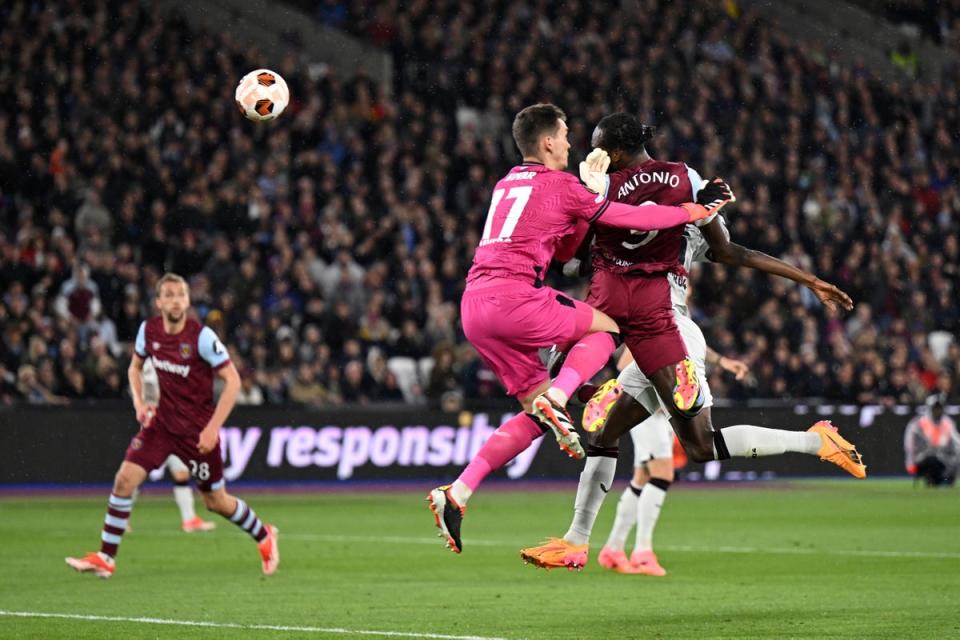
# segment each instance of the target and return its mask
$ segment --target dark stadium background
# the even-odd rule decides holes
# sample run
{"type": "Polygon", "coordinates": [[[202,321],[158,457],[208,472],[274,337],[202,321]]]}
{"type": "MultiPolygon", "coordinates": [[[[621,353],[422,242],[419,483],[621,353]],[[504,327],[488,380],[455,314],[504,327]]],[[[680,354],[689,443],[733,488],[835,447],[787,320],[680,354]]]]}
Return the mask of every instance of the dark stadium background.
{"type": "MultiPolygon", "coordinates": [[[[749,363],[753,374],[742,384],[715,370],[709,380],[720,407],[778,409],[792,427],[806,426],[795,405],[885,414],[884,473],[895,473],[900,429],[914,405],[936,390],[956,401],[960,370],[960,243],[956,2],[941,2],[932,15],[922,2],[857,3],[875,11],[868,29],[886,37],[858,37],[854,24],[837,27],[841,41],[796,38],[788,19],[764,2],[612,2],[612,22],[588,2],[537,3],[549,20],[537,22],[530,7],[517,2],[324,2],[283,2],[262,13],[262,3],[12,2],[0,8],[0,420],[13,425],[34,405],[60,405],[58,425],[87,420],[79,407],[112,412],[111,424],[133,424],[124,375],[138,322],[151,312],[153,283],[166,270],[188,277],[196,314],[223,337],[244,378],[241,403],[311,416],[317,426],[354,408],[413,418],[423,411],[505,411],[511,404],[459,330],[459,299],[494,181],[517,159],[508,126],[517,108],[540,99],[554,100],[569,113],[574,161],[586,152],[593,123],[610,110],[630,110],[659,128],[651,152],[730,179],[740,201],[726,214],[734,239],[814,272],[848,291],[858,305],[851,314],[827,312],[804,288],[756,273],[706,265],[694,275],[694,315],[715,350],[749,363]],[[272,66],[287,78],[293,101],[278,121],[263,126],[243,120],[231,103],[235,79],[257,66],[272,66]]],[[[584,282],[557,280],[554,284],[582,297],[584,282]]],[[[804,19],[817,19],[817,3],[810,3],[804,19]]]]}
{"type": "MultiPolygon", "coordinates": [[[[403,637],[457,640],[944,638],[960,637],[960,511],[955,488],[929,487],[904,469],[904,428],[932,393],[946,393],[948,414],[960,412],[960,0],[4,0],[0,2],[0,600],[0,639],[310,638],[403,637]],[[713,369],[714,423],[800,430],[827,418],[862,452],[870,476],[862,482],[814,456],[789,454],[684,465],[662,505],[652,544],[667,576],[621,575],[600,567],[599,556],[618,510],[630,520],[632,444],[624,439],[618,474],[593,527],[588,565],[580,573],[524,567],[517,551],[566,530],[582,465],[568,459],[548,437],[537,441],[469,498],[459,556],[446,551],[424,497],[437,483],[450,481],[504,416],[517,410],[462,335],[458,305],[496,180],[519,159],[508,128],[520,107],[543,100],[555,102],[569,114],[572,168],[586,154],[593,125],[607,113],[627,109],[658,128],[650,153],[729,180],[739,201],[723,211],[734,240],[816,273],[851,294],[856,309],[834,314],[798,285],[741,269],[703,264],[691,275],[694,317],[717,352],[748,362],[752,374],[741,383],[713,369]],[[193,502],[217,530],[186,533],[190,490],[171,494],[169,475],[145,485],[133,508],[111,580],[74,573],[78,555],[112,543],[127,499],[107,496],[123,452],[138,428],[126,386],[133,339],[165,270],[189,279],[196,316],[221,336],[243,376],[242,400],[221,429],[227,487],[249,501],[236,526],[193,502]],[[260,67],[283,75],[293,100],[274,123],[246,121],[233,104],[239,78],[260,67]],[[280,567],[268,577],[249,535],[259,518],[279,529],[280,567]]],[[[551,284],[582,299],[587,282],[553,277],[551,284]]],[[[626,547],[646,549],[631,533],[626,547]]]]}

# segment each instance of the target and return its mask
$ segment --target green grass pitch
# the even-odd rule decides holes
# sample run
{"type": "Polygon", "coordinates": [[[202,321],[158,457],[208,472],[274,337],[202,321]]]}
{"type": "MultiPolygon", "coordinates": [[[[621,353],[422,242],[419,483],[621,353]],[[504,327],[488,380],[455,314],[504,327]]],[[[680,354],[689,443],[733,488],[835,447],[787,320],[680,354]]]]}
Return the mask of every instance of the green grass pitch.
{"type": "Polygon", "coordinates": [[[254,544],[225,520],[211,534],[179,534],[175,507],[169,495],[142,497],[132,513],[133,532],[123,541],[116,575],[108,581],[73,573],[62,558],[96,549],[106,499],[0,498],[2,578],[0,584],[0,638],[316,638],[467,637],[521,639],[602,638],[960,638],[960,496],[956,490],[914,490],[908,481],[839,480],[784,483],[772,487],[694,488],[677,486],[666,501],[655,541],[667,578],[613,575],[595,565],[596,554],[608,534],[618,494],[610,495],[596,527],[590,565],[581,573],[547,572],[521,564],[517,549],[566,530],[574,491],[480,492],[472,499],[464,531],[465,552],[458,557],[442,548],[421,492],[247,495],[248,503],[281,529],[281,568],[271,579],[262,578],[254,544]],[[128,618],[124,620],[31,617],[38,613],[128,618]],[[211,626],[181,626],[181,622],[204,622],[211,626]]]}

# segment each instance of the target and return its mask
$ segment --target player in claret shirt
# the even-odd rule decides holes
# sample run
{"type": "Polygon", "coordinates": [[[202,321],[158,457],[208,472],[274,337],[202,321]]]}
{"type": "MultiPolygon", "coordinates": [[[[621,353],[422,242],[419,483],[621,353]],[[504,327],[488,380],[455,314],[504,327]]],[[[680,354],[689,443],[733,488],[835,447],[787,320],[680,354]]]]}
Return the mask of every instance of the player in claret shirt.
{"type": "Polygon", "coordinates": [[[82,558],[66,558],[67,564],[80,572],[89,572],[108,579],[115,571],[115,558],[133,506],[132,494],[146,479],[148,472],[163,465],[172,453],[187,464],[208,509],[225,517],[248,533],[258,545],[264,575],[274,574],[279,562],[276,528],[263,522],[244,501],[226,493],[219,436],[220,429],[233,407],[240,387],[240,377],[226,349],[212,330],[186,315],[190,305],[188,285],[181,276],[167,273],[158,282],[156,303],[160,315],[142,323],[135,342],[135,351],[128,373],[136,416],[143,428],[131,441],[115,479],[102,531],[100,551],[88,553],[82,558]],[[157,373],[160,390],[159,404],[155,407],[144,403],[141,367],[149,358],[157,373]],[[219,400],[214,406],[214,374],[224,380],[225,385],[219,400]]]}
{"type": "MultiPolygon", "coordinates": [[[[809,287],[825,305],[853,308],[851,299],[835,286],[772,257],[731,242],[721,217],[716,215],[662,231],[627,231],[597,226],[592,251],[592,275],[588,301],[618,321],[634,362],[616,379],[603,384],[588,402],[582,424],[591,435],[587,461],[580,478],[573,522],[563,538],[554,538],[539,546],[521,550],[521,558],[537,566],[579,568],[586,564],[589,538],[597,512],[613,480],[620,436],[653,415],[658,425],[649,424],[639,436],[645,441],[642,449],[656,451],[655,459],[646,466],[651,475],[640,496],[647,495],[640,507],[655,514],[673,477],[671,440],[663,426],[671,424],[687,454],[696,462],[782,454],[788,451],[818,455],[861,479],[866,469],[856,448],[840,436],[828,421],[817,422],[806,433],[744,424],[715,429],[711,417],[712,397],[705,378],[706,342],[686,308],[687,273],[694,261],[705,259],[735,266],[743,266],[785,277],[809,287]]],[[[610,198],[635,204],[651,201],[671,204],[699,198],[716,180],[707,182],[683,163],[651,159],[644,146],[653,131],[631,114],[619,113],[602,118],[593,135],[593,145],[607,150],[612,160],[608,186],[610,198]]],[[[651,549],[642,549],[635,562],[628,561],[621,549],[605,549],[600,558],[601,565],[628,573],[664,574],[651,549]]]]}
{"type": "MultiPolygon", "coordinates": [[[[544,284],[545,271],[553,259],[569,260],[592,224],[650,231],[670,228],[710,216],[726,201],[716,197],[714,210],[694,203],[692,197],[677,206],[632,206],[608,200],[598,193],[605,187],[609,157],[598,148],[580,166],[581,181],[567,172],[569,146],[564,112],[552,104],[535,104],[520,111],[513,122],[513,137],[524,159],[495,185],[489,210],[460,306],[464,334],[503,383],[508,394],[517,398],[524,410],[500,426],[452,485],[437,487],[427,496],[440,533],[454,553],[462,550],[460,531],[465,506],[472,493],[490,472],[506,464],[549,429],[554,433],[560,447],[575,459],[586,455],[565,406],[570,395],[602,367],[619,344],[619,327],[609,316],[544,284]],[[560,344],[571,353],[553,381],[539,358],[539,348],[560,344]]],[[[716,187],[704,191],[715,195],[716,187]]]]}

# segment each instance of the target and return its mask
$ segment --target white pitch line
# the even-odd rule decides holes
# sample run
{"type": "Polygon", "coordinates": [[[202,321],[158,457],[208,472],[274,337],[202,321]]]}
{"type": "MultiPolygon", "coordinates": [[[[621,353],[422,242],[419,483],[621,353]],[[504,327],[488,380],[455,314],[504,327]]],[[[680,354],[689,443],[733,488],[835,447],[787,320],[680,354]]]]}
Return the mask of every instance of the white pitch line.
{"type": "MultiPolygon", "coordinates": [[[[934,552],[903,550],[835,549],[821,549],[805,547],[761,547],[676,545],[664,544],[656,547],[662,551],[700,553],[760,554],[850,556],[891,558],[960,559],[960,552],[934,552]]],[[[357,543],[443,546],[442,540],[437,537],[415,536],[388,536],[328,534],[319,534],[307,532],[284,532],[283,539],[338,543],[357,543]]],[[[488,539],[466,539],[466,546],[489,547],[524,547],[523,541],[492,540],[488,539]]],[[[180,537],[183,533],[175,531],[143,531],[139,529],[133,535],[180,537]]]]}
{"type": "Polygon", "coordinates": [[[90,615],[46,612],[0,610],[0,617],[43,618],[112,622],[130,622],[144,624],[247,630],[292,632],[342,635],[343,634],[386,637],[423,638],[433,640],[506,640],[505,638],[481,636],[453,635],[430,633],[364,630],[333,627],[329,628],[321,627],[260,624],[245,624],[202,621],[178,620],[162,618],[90,615]]]}

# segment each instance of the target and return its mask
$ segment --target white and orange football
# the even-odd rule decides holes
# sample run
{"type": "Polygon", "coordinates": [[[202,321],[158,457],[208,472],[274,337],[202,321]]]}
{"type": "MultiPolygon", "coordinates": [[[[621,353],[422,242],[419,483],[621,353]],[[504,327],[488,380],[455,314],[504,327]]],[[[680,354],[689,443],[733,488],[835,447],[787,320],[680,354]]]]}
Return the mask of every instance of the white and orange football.
{"type": "Polygon", "coordinates": [[[257,69],[243,76],[238,85],[235,94],[235,98],[238,108],[246,118],[256,121],[265,121],[274,119],[282,113],[289,102],[290,95],[286,82],[278,73],[268,69],[257,69]]]}

